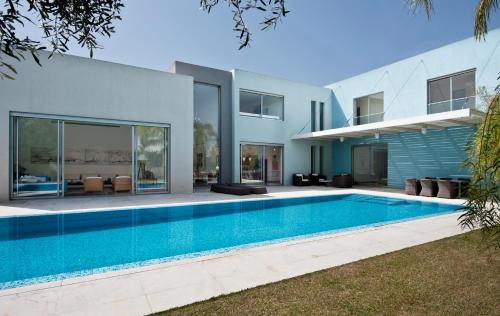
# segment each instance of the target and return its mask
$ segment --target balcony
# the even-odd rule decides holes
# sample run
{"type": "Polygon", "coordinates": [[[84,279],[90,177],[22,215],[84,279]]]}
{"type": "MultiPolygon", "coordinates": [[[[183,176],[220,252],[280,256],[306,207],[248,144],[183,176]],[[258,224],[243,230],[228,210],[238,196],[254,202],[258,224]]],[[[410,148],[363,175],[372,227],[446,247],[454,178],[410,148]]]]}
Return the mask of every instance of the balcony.
{"type": "Polygon", "coordinates": [[[476,96],[469,96],[471,97],[460,98],[439,102],[429,103],[427,107],[427,113],[430,114],[452,111],[464,109],[476,109],[476,96]]]}
{"type": "Polygon", "coordinates": [[[384,121],[384,112],[379,112],[381,113],[375,113],[367,115],[355,116],[353,119],[353,124],[356,125],[360,125],[384,121]]]}

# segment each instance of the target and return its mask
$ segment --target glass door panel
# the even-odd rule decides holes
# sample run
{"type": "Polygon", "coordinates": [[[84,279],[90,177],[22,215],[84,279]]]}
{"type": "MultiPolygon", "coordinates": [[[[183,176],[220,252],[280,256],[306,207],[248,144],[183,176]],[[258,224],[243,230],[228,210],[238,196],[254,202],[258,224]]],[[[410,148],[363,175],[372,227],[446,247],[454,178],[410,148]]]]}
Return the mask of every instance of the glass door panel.
{"type": "Polygon", "coordinates": [[[266,145],[265,148],[265,172],[264,172],[266,184],[273,185],[278,185],[282,184],[282,147],[278,146],[266,145]]]}
{"type": "Polygon", "coordinates": [[[12,194],[13,198],[20,197],[47,196],[56,196],[62,193],[63,188],[60,184],[60,163],[59,128],[60,124],[58,120],[24,117],[13,117],[13,169],[12,194]]]}
{"type": "Polygon", "coordinates": [[[167,169],[167,138],[168,136],[166,128],[162,127],[136,126],[134,130],[135,158],[135,188],[136,192],[164,192],[168,190],[167,169]]]}
{"type": "Polygon", "coordinates": [[[241,183],[259,183],[264,181],[263,168],[263,146],[257,145],[241,145],[241,183]]]}
{"type": "Polygon", "coordinates": [[[354,182],[357,184],[386,185],[387,183],[387,170],[388,166],[387,161],[388,157],[387,152],[387,144],[377,144],[375,145],[361,145],[353,146],[352,151],[352,165],[354,182]]]}

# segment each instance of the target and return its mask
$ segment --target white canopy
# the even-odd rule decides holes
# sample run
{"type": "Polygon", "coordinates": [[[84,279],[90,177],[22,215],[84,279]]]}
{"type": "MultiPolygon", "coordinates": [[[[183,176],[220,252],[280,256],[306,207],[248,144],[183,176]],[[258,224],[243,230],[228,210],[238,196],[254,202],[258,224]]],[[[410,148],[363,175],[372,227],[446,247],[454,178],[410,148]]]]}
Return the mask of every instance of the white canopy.
{"type": "Polygon", "coordinates": [[[384,134],[412,131],[420,131],[424,128],[435,129],[441,129],[456,126],[475,126],[485,114],[480,111],[472,109],[457,110],[420,116],[411,117],[360,125],[332,129],[295,135],[292,139],[301,140],[299,139],[310,140],[327,140],[345,138],[355,138],[373,135],[377,133],[384,134]]]}

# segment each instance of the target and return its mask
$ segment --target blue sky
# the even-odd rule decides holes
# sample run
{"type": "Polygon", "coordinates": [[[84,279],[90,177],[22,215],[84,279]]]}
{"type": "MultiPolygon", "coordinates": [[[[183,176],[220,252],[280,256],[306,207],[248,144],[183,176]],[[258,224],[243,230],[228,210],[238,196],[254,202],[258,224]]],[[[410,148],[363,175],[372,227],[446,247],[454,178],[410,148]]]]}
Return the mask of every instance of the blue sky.
{"type": "MultiPolygon", "coordinates": [[[[286,0],[291,13],[276,30],[261,32],[255,15],[248,18],[253,30],[253,40],[248,48],[238,51],[238,40],[233,30],[232,16],[229,7],[223,4],[210,14],[199,10],[199,0],[158,0],[138,1],[128,0],[123,13],[123,21],[117,23],[117,32],[111,38],[100,40],[105,48],[95,52],[93,58],[166,71],[174,60],[178,60],[227,70],[238,68],[314,84],[325,85],[416,54],[472,36],[475,0],[435,0],[435,14],[429,22],[423,12],[415,16],[409,13],[405,0],[357,0],[345,1],[323,0],[286,0]]],[[[500,27],[500,13],[495,13],[490,20],[490,29],[500,27]]],[[[72,45],[69,53],[88,57],[88,51],[72,45]]]]}

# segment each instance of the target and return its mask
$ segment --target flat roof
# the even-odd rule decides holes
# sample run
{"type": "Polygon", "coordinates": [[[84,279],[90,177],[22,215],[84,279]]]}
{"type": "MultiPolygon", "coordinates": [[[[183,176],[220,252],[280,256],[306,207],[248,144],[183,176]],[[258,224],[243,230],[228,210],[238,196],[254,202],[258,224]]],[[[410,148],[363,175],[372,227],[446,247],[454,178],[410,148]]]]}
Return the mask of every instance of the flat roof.
{"type": "Polygon", "coordinates": [[[376,133],[383,134],[387,134],[411,131],[419,131],[423,128],[436,129],[441,129],[456,126],[475,126],[484,116],[483,112],[473,109],[462,109],[458,110],[438,113],[391,120],[373,123],[345,127],[307,133],[299,134],[292,137],[292,139],[299,140],[328,140],[344,138],[355,138],[373,135],[376,133]]]}

